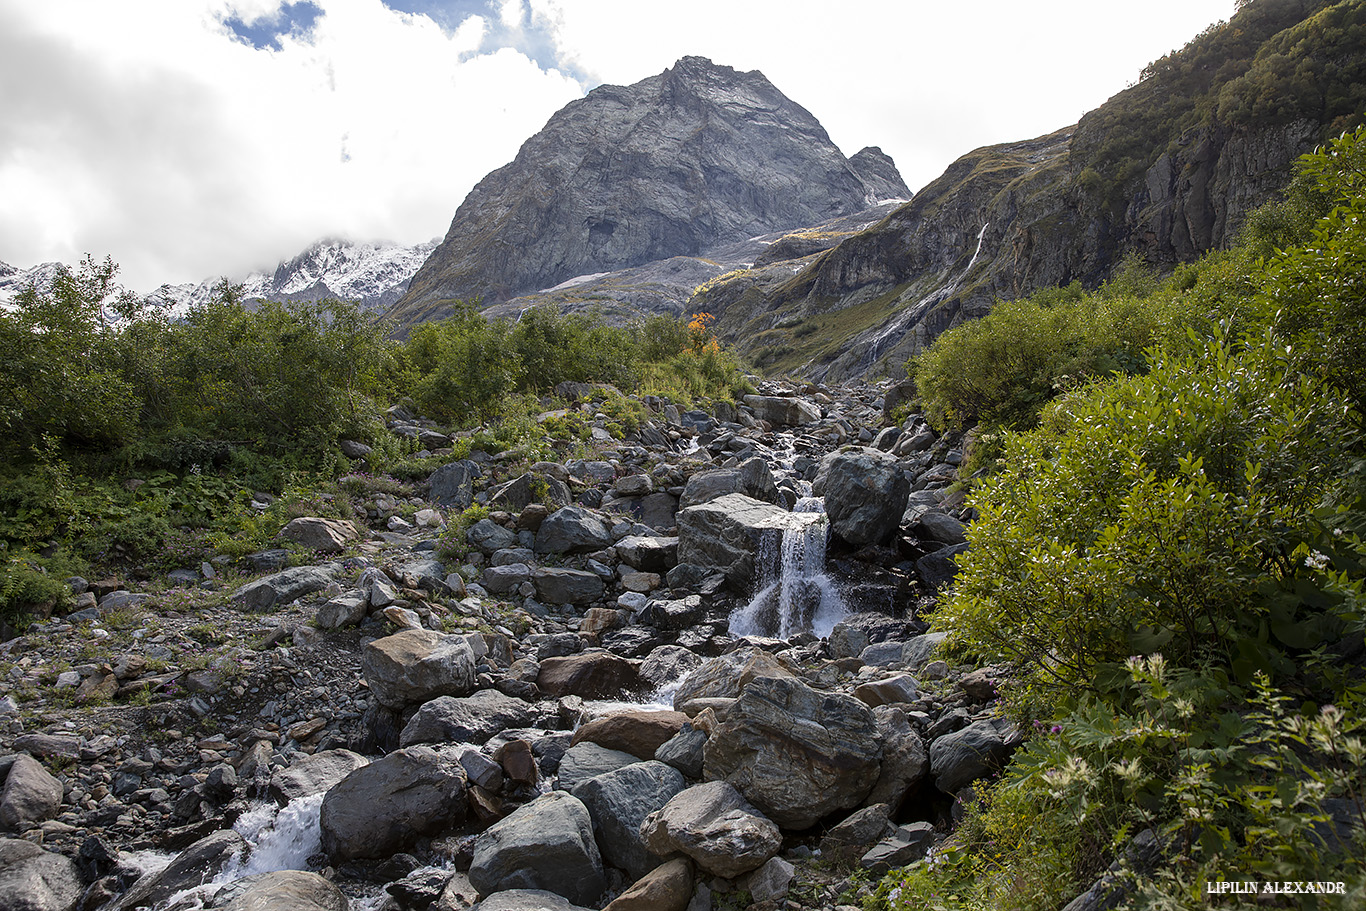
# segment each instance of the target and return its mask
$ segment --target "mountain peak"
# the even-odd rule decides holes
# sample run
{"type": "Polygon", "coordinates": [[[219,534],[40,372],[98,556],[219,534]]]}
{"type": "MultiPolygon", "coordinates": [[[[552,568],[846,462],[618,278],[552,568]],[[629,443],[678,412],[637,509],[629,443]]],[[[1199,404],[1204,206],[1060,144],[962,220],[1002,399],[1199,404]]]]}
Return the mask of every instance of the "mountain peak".
{"type": "Polygon", "coordinates": [[[870,199],[909,195],[888,157],[857,166],[838,151],[814,115],[786,97],[759,71],[741,72],[699,56],[686,56],[665,71],[627,87],[600,86],[553,115],[542,130],[525,142],[512,162],[483,178],[458,208],[445,239],[421,269],[392,314],[404,325],[443,316],[452,300],[479,298],[490,305],[582,275],[614,271],[676,256],[695,256],[718,245],[821,222],[862,210],[870,199]]]}

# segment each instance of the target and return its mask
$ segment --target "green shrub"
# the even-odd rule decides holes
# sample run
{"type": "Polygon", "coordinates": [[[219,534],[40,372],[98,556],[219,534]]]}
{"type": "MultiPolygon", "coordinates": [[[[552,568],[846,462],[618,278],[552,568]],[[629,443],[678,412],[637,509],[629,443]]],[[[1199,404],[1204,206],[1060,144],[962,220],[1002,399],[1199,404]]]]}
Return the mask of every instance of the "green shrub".
{"type": "Polygon", "coordinates": [[[1342,397],[1320,381],[1288,371],[1282,348],[1267,339],[1236,355],[1224,341],[1210,342],[1205,356],[1159,360],[1151,374],[1095,385],[1060,400],[1046,412],[1042,429],[1005,438],[1005,468],[980,482],[972,501],[979,513],[955,590],[935,614],[934,624],[991,658],[1023,661],[1035,686],[1069,689],[1091,685],[1101,666],[1161,648],[1178,661],[1239,658],[1258,666],[1277,661],[1278,646],[1301,645],[1300,624],[1320,621],[1292,616],[1274,622],[1264,650],[1243,657],[1234,648],[1270,620],[1271,606],[1259,589],[1266,578],[1309,583],[1318,576],[1293,554],[1318,534],[1317,512],[1339,488],[1347,464],[1347,413],[1342,397]]]}

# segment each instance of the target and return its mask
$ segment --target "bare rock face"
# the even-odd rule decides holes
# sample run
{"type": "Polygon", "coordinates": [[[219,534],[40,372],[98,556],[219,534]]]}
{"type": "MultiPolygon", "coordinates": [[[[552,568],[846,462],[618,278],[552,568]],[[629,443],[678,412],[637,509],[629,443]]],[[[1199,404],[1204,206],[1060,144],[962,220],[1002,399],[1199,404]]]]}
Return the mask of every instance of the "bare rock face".
{"type": "Polygon", "coordinates": [[[55,817],[60,807],[63,795],[62,785],[36,760],[26,754],[19,754],[11,765],[3,790],[0,794],[0,825],[11,831],[21,832],[30,826],[55,817]]]}
{"type": "Polygon", "coordinates": [[[70,859],[60,854],[49,852],[27,841],[6,838],[0,840],[0,907],[18,909],[25,911],[66,911],[75,907],[82,893],[82,884],[77,867],[70,859]]]}
{"type": "Polygon", "coordinates": [[[877,198],[910,196],[887,157],[866,150],[856,164],[845,158],[811,114],[784,96],[760,72],[739,72],[698,57],[685,57],[665,72],[628,87],[601,86],[556,113],[543,130],[524,143],[513,162],[486,176],[460,205],[444,241],[413,278],[408,291],[391,312],[404,325],[445,315],[449,300],[482,298],[489,305],[582,275],[616,270],[677,256],[694,256],[714,245],[819,222],[858,211],[877,198]]]}
{"type": "Polygon", "coordinates": [[[805,829],[836,810],[853,808],[863,801],[879,778],[881,745],[875,718],[869,709],[853,697],[814,690],[794,677],[761,677],[746,686],[724,723],[717,727],[705,745],[704,772],[707,779],[723,779],[731,783],[768,817],[787,829],[805,829]]]}
{"type": "Polygon", "coordinates": [[[463,637],[426,630],[408,630],[368,643],[362,657],[362,668],[366,681],[377,700],[386,707],[397,708],[424,703],[438,696],[462,696],[474,691],[476,679],[476,660],[470,645],[463,637]]]}
{"type": "Polygon", "coordinates": [[[778,852],[782,839],[778,826],[759,812],[728,782],[710,781],[679,792],[660,809],[649,814],[641,824],[641,834],[649,850],[661,857],[682,853],[693,859],[701,869],[717,876],[732,878],[759,867],[778,852]]]}
{"type": "Polygon", "coordinates": [[[336,863],[366,857],[383,857],[402,849],[423,835],[429,835],[463,822],[466,812],[467,775],[458,758],[438,753],[426,746],[403,748],[352,772],[327,792],[322,804],[320,819],[323,851],[336,863]]]}

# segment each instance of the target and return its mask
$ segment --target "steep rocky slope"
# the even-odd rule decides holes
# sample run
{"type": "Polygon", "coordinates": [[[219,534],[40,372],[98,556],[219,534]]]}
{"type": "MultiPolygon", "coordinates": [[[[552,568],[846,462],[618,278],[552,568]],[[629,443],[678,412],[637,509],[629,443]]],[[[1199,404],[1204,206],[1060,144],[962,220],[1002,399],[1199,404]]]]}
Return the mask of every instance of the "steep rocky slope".
{"type": "Polygon", "coordinates": [[[1212,28],[1181,51],[1150,66],[1141,81],[1071,127],[1034,140],[979,149],[965,156],[886,220],[819,255],[742,272],[707,288],[690,306],[719,315],[721,333],[739,343],[762,365],[830,379],[894,371],[944,329],[988,310],[994,301],[1073,281],[1097,286],[1126,254],[1137,253],[1160,270],[1229,244],[1249,211],[1269,199],[1288,181],[1291,163],[1325,137],[1355,123],[1366,88],[1366,12],[1360,4],[1263,0],[1245,7],[1227,26],[1212,28]]]}
{"type": "Polygon", "coordinates": [[[686,57],[664,73],[628,87],[602,86],[562,109],[520,149],[514,161],[484,178],[459,207],[444,241],[423,266],[391,314],[404,325],[445,315],[451,300],[481,298],[487,305],[557,285],[579,276],[624,269],[677,256],[698,256],[712,247],[855,213],[881,198],[910,196],[889,158],[876,149],[865,149],[852,160],[844,157],[812,115],[779,92],[760,72],[742,73],[697,57],[686,57]]]}

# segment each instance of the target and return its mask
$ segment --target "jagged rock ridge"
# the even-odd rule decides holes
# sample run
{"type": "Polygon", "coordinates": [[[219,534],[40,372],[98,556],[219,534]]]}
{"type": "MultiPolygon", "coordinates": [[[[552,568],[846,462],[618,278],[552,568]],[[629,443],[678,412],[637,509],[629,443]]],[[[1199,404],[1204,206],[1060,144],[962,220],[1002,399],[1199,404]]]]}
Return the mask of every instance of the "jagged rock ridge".
{"type": "Polygon", "coordinates": [[[420,270],[392,315],[404,325],[445,315],[451,300],[481,298],[486,305],[556,285],[578,276],[615,271],[675,256],[696,256],[713,246],[849,215],[882,198],[911,196],[888,157],[872,148],[846,160],[811,114],[787,98],[758,71],[745,73],[688,56],[663,73],[628,87],[601,86],[554,114],[544,129],[523,144],[514,161],[484,177],[459,207],[444,241],[420,270]]]}

